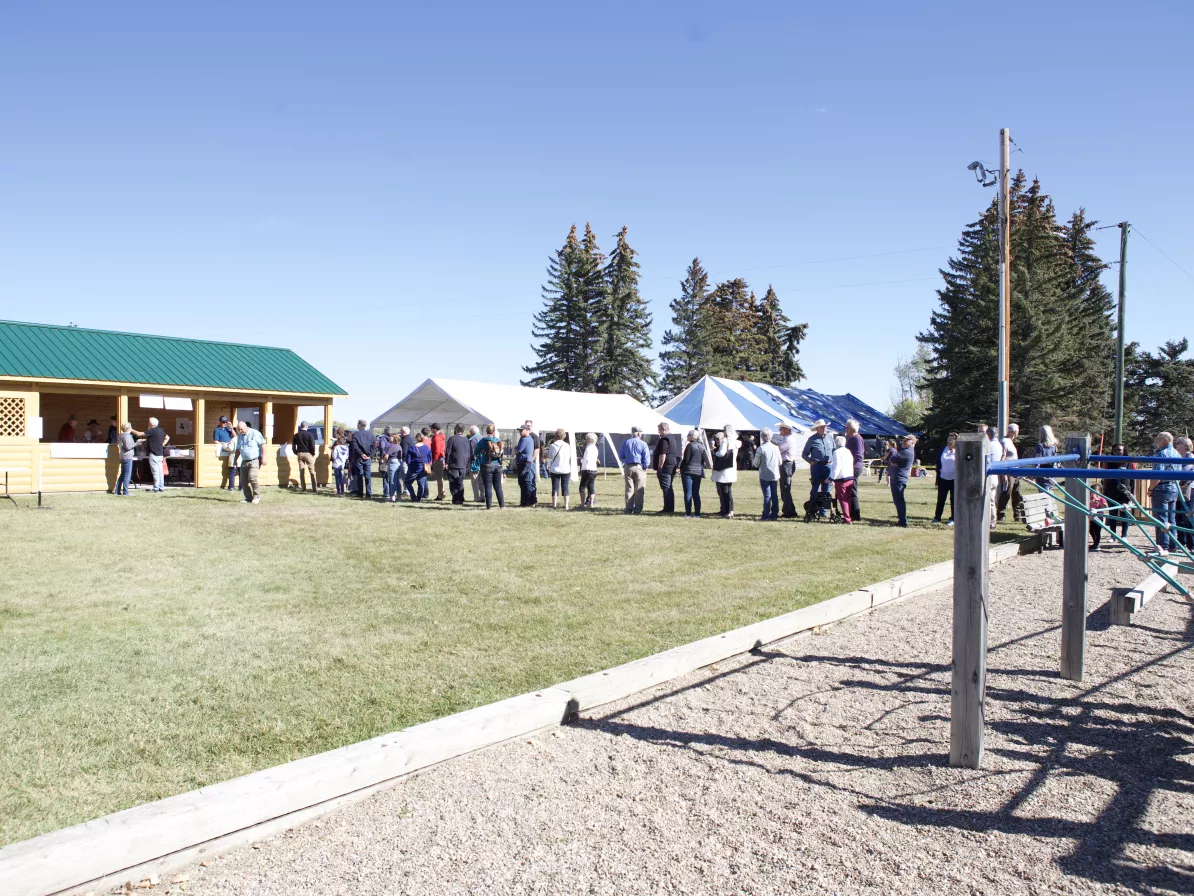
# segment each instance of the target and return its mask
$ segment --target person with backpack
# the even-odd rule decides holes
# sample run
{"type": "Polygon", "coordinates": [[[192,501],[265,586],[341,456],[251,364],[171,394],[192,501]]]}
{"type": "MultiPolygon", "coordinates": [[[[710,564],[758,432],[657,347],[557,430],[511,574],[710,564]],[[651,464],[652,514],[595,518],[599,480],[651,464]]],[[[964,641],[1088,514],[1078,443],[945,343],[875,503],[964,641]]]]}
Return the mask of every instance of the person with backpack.
{"type": "Polygon", "coordinates": [[[478,440],[475,451],[476,458],[480,461],[479,468],[487,510],[491,510],[495,494],[499,509],[504,509],[504,499],[502,483],[502,462],[504,447],[502,440],[497,437],[495,424],[486,424],[485,436],[478,440]]]}

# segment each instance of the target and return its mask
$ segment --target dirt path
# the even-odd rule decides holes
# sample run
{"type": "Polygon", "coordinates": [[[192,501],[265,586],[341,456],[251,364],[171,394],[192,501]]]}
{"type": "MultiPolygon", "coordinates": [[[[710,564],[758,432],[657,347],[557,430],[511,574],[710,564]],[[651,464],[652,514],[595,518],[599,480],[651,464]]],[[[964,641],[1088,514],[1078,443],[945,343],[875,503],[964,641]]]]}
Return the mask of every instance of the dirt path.
{"type": "Polygon", "coordinates": [[[570,727],[456,760],[315,823],[189,871],[188,894],[297,896],[301,894],[891,894],[1194,892],[1194,608],[1177,595],[1161,594],[1138,617],[1138,626],[1110,628],[1106,601],[1111,587],[1136,585],[1148,571],[1121,551],[1091,556],[1087,679],[1079,685],[1058,679],[1061,554],[1055,552],[1013,560],[993,572],[986,759],[978,773],[948,768],[950,594],[936,592],[703,671],[653,693],[617,704],[570,727]]]}

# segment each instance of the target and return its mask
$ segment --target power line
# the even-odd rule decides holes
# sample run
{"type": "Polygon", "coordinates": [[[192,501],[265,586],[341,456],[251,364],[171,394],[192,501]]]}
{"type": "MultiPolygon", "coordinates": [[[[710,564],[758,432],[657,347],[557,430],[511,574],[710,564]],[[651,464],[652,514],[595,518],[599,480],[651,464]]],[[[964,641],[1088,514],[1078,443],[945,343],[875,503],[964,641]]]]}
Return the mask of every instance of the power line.
{"type": "Polygon", "coordinates": [[[1133,226],[1133,232],[1141,237],[1151,246],[1176,267],[1193,280],[1194,276],[1188,271],[1157,246],[1142,233],[1137,226],[1133,226]]]}

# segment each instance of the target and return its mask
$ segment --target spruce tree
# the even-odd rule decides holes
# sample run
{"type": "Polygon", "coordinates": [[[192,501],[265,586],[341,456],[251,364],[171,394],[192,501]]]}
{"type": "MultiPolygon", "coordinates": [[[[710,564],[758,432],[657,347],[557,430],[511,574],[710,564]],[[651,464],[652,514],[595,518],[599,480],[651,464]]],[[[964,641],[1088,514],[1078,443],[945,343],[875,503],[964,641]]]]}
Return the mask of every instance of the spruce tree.
{"type": "Polygon", "coordinates": [[[705,343],[702,323],[704,306],[709,297],[708,275],[698,258],[694,258],[680,284],[680,295],[670,302],[673,328],[665,331],[662,341],[665,348],[659,355],[661,372],[660,389],[657,397],[660,402],[667,401],[687,388],[708,371],[709,348],[705,343]]]}
{"type": "Polygon", "coordinates": [[[750,291],[745,279],[738,278],[718,284],[702,307],[698,325],[699,337],[708,350],[705,374],[724,378],[743,379],[742,371],[756,354],[757,321],[749,315],[750,291]]]}
{"type": "Polygon", "coordinates": [[[523,369],[530,376],[521,385],[572,391],[583,389],[589,373],[588,361],[591,324],[585,308],[584,287],[585,259],[573,224],[563,246],[550,257],[547,269],[548,278],[542,289],[544,309],[534,315],[532,333],[539,345],[532,346],[538,359],[535,364],[523,369]]]}
{"type": "Polygon", "coordinates": [[[1085,209],[1078,209],[1061,229],[1067,253],[1073,264],[1071,290],[1082,308],[1075,322],[1077,330],[1073,335],[1081,349],[1074,359],[1077,396],[1076,406],[1086,412],[1077,419],[1077,431],[1104,432],[1113,418],[1115,343],[1114,298],[1101,280],[1101,274],[1110,268],[1094,254],[1094,239],[1089,235],[1099,222],[1086,219],[1085,209]]]}
{"type": "MultiPolygon", "coordinates": [[[[617,244],[604,270],[604,289],[597,319],[599,339],[595,364],[596,376],[595,391],[607,393],[625,393],[643,402],[648,401],[656,386],[656,376],[650,360],[652,317],[638,287],[640,265],[635,258],[637,254],[627,241],[628,228],[623,227],[617,236],[617,244]]],[[[586,231],[585,246],[589,244],[590,231],[586,231]]]]}
{"type": "Polygon", "coordinates": [[[1137,344],[1132,343],[1125,347],[1125,396],[1124,401],[1125,439],[1132,451],[1147,454],[1153,451],[1153,440],[1158,432],[1167,431],[1176,436],[1189,435],[1194,415],[1194,358],[1183,357],[1189,348],[1188,339],[1182,338],[1164,343],[1156,354],[1141,352],[1137,344]]]}
{"type": "Polygon", "coordinates": [[[767,292],[757,308],[758,330],[762,361],[758,373],[757,380],[783,386],[789,386],[803,379],[803,372],[796,357],[799,351],[799,343],[804,339],[807,332],[807,324],[793,325],[783,311],[773,286],[769,284],[767,292]]]}
{"type": "MultiPolygon", "coordinates": [[[[1064,430],[1100,426],[1106,402],[1098,398],[1108,386],[1111,371],[1089,357],[1106,358],[1109,350],[1107,300],[1092,284],[1102,263],[1094,256],[1084,221],[1072,219],[1065,229],[1057,224],[1054,206],[1037,181],[1029,185],[1020,171],[1010,186],[1011,234],[1011,376],[1009,384],[1011,420],[1020,424],[1024,443],[1034,445],[1037,427],[1045,422],[1064,430]]],[[[924,426],[938,443],[950,429],[968,428],[976,422],[993,422],[996,408],[998,281],[997,209],[993,202],[981,219],[964,230],[957,254],[942,273],[945,284],[938,292],[939,304],[920,339],[932,352],[926,384],[933,398],[924,426]]]]}

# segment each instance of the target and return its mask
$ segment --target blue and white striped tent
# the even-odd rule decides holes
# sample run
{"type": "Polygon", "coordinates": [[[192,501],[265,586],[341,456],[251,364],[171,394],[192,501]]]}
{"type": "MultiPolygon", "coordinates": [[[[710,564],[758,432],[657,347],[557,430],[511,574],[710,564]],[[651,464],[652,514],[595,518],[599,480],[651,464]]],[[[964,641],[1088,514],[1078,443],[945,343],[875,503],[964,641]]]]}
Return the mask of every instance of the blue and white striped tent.
{"type": "Polygon", "coordinates": [[[816,419],[825,419],[832,431],[843,432],[847,417],[858,419],[863,436],[902,436],[908,431],[896,421],[850,394],[835,396],[809,390],[706,376],[658,409],[659,413],[680,424],[703,429],[719,429],[728,424],[742,431],[760,430],[765,427],[774,428],[778,422],[789,422],[797,433],[807,432],[816,419]]]}

